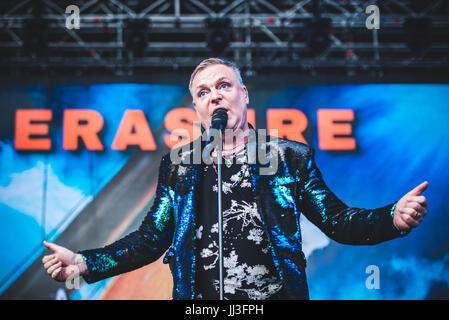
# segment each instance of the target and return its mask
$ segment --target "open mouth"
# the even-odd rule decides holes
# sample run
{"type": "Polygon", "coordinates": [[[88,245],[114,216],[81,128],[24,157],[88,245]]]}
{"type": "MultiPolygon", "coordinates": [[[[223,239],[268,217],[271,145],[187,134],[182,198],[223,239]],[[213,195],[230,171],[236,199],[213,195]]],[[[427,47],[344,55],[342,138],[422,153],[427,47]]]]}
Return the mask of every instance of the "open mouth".
{"type": "Polygon", "coordinates": [[[226,108],[220,107],[215,109],[214,109],[211,115],[212,115],[218,111],[219,110],[223,110],[227,112],[228,110],[226,108]]]}

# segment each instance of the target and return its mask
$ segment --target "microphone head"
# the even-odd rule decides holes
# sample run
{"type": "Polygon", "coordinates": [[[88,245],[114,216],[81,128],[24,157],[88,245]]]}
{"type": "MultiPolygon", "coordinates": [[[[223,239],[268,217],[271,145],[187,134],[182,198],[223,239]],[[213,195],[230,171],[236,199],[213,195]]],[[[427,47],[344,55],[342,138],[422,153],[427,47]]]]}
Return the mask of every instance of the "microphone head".
{"type": "Polygon", "coordinates": [[[211,122],[211,127],[216,129],[223,130],[226,126],[226,125],[228,118],[227,111],[224,109],[217,109],[213,114],[211,122]]]}

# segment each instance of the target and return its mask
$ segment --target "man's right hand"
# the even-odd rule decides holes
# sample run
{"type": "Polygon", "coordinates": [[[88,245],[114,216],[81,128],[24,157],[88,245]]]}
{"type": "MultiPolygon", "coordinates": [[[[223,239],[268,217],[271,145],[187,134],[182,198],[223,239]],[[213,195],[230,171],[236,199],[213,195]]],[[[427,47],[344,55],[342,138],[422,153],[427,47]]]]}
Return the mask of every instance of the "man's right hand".
{"type": "Polygon", "coordinates": [[[87,267],[84,259],[80,254],[76,254],[70,250],[61,246],[51,243],[44,241],[43,244],[49,249],[54,252],[53,254],[44,256],[42,260],[44,267],[49,275],[54,279],[58,281],[62,282],[66,281],[69,277],[76,275],[84,275],[87,271],[87,267]]]}

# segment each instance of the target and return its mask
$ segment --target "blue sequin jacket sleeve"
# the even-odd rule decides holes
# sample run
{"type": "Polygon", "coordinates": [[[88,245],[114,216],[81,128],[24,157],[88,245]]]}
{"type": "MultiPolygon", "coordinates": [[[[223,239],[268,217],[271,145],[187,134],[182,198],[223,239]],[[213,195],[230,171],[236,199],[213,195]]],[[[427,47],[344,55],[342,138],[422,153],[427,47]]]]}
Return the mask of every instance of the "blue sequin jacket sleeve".
{"type": "Polygon", "coordinates": [[[79,252],[85,260],[87,265],[88,273],[83,277],[87,283],[95,282],[115,275],[133,270],[155,261],[167,250],[171,243],[174,229],[173,217],[173,211],[170,187],[166,184],[165,174],[168,172],[167,168],[169,161],[168,157],[163,157],[160,166],[158,183],[154,203],[144,219],[138,230],[113,243],[102,248],[87,250],[79,252]]]}
{"type": "Polygon", "coordinates": [[[394,207],[395,203],[382,207],[374,209],[365,209],[349,207],[338,198],[327,186],[323,180],[320,172],[315,163],[314,156],[314,152],[311,147],[306,158],[306,166],[302,181],[302,203],[304,215],[329,237],[339,243],[357,245],[368,245],[375,244],[405,235],[396,229],[394,226],[391,212],[394,207]]]}

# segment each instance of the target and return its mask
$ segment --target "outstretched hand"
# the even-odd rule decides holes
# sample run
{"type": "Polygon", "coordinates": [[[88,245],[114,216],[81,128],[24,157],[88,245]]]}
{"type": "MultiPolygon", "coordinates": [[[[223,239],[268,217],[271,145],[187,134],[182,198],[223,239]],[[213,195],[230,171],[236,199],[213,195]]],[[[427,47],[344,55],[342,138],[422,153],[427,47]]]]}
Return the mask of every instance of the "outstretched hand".
{"type": "Polygon", "coordinates": [[[87,272],[87,268],[86,263],[80,254],[76,254],[70,250],[64,247],[51,243],[44,241],[43,244],[49,249],[54,252],[53,254],[44,256],[42,260],[44,267],[49,275],[54,279],[61,282],[66,281],[70,277],[76,275],[81,275],[87,272]]]}
{"type": "Polygon", "coordinates": [[[426,189],[428,187],[429,183],[426,181],[416,187],[405,195],[398,201],[394,211],[394,217],[393,222],[397,229],[401,231],[408,231],[418,226],[422,221],[424,217],[427,213],[427,201],[425,196],[421,195],[426,189]]]}

